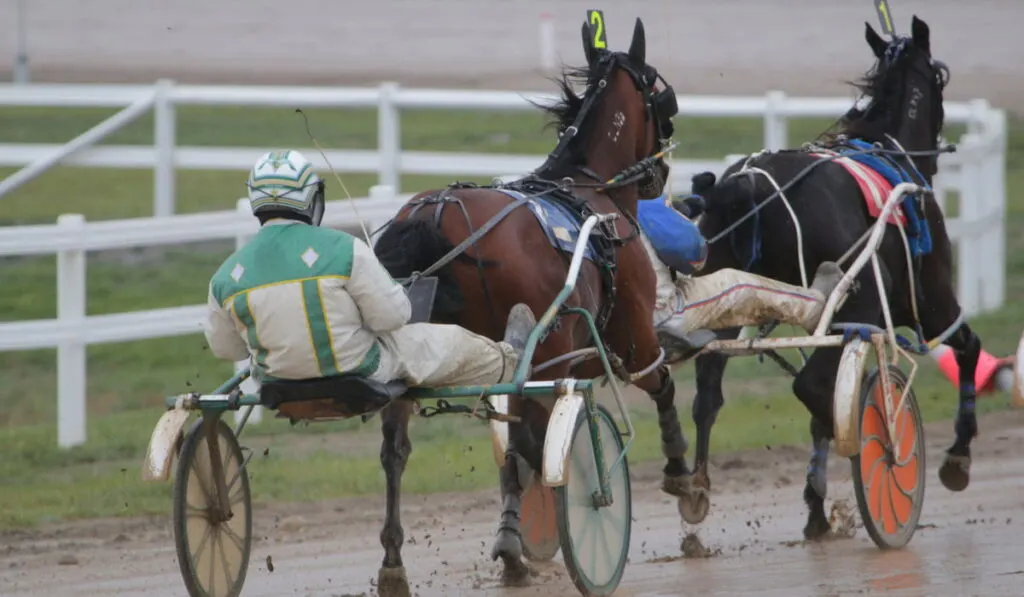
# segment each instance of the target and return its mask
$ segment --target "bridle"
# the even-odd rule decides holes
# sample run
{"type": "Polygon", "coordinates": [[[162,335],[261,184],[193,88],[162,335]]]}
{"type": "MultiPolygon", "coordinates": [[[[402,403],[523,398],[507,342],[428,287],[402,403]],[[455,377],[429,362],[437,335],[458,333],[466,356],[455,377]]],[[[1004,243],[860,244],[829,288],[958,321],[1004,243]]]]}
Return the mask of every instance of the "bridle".
{"type": "Polygon", "coordinates": [[[549,154],[545,162],[536,172],[543,171],[559,161],[579,132],[581,126],[608,87],[608,81],[617,68],[625,70],[642,96],[645,107],[645,123],[654,120],[658,141],[648,156],[606,180],[585,166],[575,166],[579,171],[597,182],[591,184],[567,181],[570,186],[594,188],[601,190],[613,189],[661,176],[661,172],[656,169],[656,163],[666,154],[674,132],[674,125],[671,119],[678,113],[678,106],[675,92],[655,68],[645,64],[641,71],[636,68],[626,53],[618,52],[602,52],[595,68],[598,73],[595,81],[589,85],[583,102],[572,124],[559,131],[560,141],[549,154]],[[659,80],[665,85],[659,91],[656,86],[659,80]]]}

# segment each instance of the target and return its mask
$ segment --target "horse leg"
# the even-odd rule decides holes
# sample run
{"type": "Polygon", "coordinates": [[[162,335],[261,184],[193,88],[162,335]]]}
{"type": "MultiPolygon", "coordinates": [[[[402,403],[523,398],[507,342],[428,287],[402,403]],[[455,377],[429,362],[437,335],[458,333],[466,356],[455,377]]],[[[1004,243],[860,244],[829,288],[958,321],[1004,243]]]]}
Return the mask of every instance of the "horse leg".
{"type": "MultiPolygon", "coordinates": [[[[721,353],[705,353],[695,359],[696,384],[697,388],[692,407],[692,418],[696,427],[696,452],[692,482],[689,498],[692,499],[700,494],[707,495],[710,491],[710,478],[708,472],[711,430],[724,403],[722,384],[729,356],[721,353]]],[[[734,339],[739,335],[741,327],[717,331],[718,339],[734,339]]],[[[688,522],[699,523],[696,519],[688,522]]]]}
{"type": "Polygon", "coordinates": [[[825,511],[824,504],[827,490],[826,471],[829,443],[833,436],[834,420],[834,410],[833,399],[835,380],[842,351],[837,348],[820,348],[813,353],[794,381],[792,387],[794,393],[812,415],[811,432],[814,447],[808,469],[803,497],[809,511],[807,522],[804,529],[805,538],[811,540],[820,538],[829,532],[830,527],[825,511]]]}
{"type": "Polygon", "coordinates": [[[981,351],[981,340],[965,322],[949,339],[946,344],[954,349],[959,370],[959,405],[955,428],[956,438],[953,445],[947,450],[947,454],[939,471],[940,480],[946,488],[952,491],[962,491],[969,485],[971,460],[970,445],[978,430],[975,408],[976,395],[975,378],[976,368],[981,351]]]}
{"type": "Polygon", "coordinates": [[[411,402],[398,400],[392,402],[381,411],[382,431],[383,439],[380,458],[386,477],[386,516],[380,539],[385,552],[384,560],[378,574],[378,592],[381,597],[410,597],[410,591],[401,555],[401,548],[404,541],[404,533],[400,520],[400,493],[401,479],[412,448],[408,432],[408,425],[412,406],[411,402]]]}
{"type": "Polygon", "coordinates": [[[502,512],[496,539],[491,550],[492,561],[501,558],[503,564],[502,581],[505,586],[525,586],[529,584],[530,576],[529,570],[522,559],[523,551],[520,521],[521,495],[534,480],[535,471],[541,471],[543,444],[537,441],[535,433],[539,431],[542,437],[546,428],[548,413],[543,405],[535,400],[514,396],[509,396],[509,414],[520,417],[522,421],[509,423],[509,435],[504,464],[499,470],[500,487],[502,498],[502,512]]]}
{"type": "Polygon", "coordinates": [[[674,381],[667,366],[658,369],[659,383],[656,389],[646,391],[655,404],[658,416],[662,452],[667,461],[663,469],[663,490],[672,495],[679,495],[688,488],[689,472],[685,459],[688,443],[683,433],[674,401],[675,393],[674,381]]]}
{"type": "Polygon", "coordinates": [[[810,430],[812,441],[812,448],[810,460],[808,466],[804,491],[804,500],[809,510],[807,522],[804,529],[804,538],[813,540],[825,536],[830,530],[831,526],[825,512],[824,501],[827,494],[827,472],[828,458],[830,451],[830,440],[833,435],[832,428],[824,425],[819,418],[812,416],[810,422],[810,430]]]}

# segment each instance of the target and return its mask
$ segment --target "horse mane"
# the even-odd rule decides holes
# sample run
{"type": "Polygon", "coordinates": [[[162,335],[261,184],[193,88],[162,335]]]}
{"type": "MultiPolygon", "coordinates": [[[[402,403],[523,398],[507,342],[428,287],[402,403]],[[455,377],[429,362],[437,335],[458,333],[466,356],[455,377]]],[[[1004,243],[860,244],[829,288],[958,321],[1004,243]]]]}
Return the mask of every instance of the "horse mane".
{"type": "Polygon", "coordinates": [[[826,141],[835,141],[838,136],[863,139],[869,142],[884,141],[886,123],[884,118],[888,103],[892,101],[892,93],[888,87],[889,77],[897,63],[906,60],[906,56],[901,56],[896,63],[886,66],[882,60],[878,61],[858,80],[845,82],[860,93],[862,97],[870,97],[869,103],[863,107],[853,106],[827,131],[822,135],[826,141]]]}
{"type": "MultiPolygon", "coordinates": [[[[548,105],[530,102],[549,116],[543,129],[554,128],[561,134],[574,123],[584,104],[584,99],[598,81],[600,73],[606,63],[606,58],[602,57],[593,64],[584,67],[572,66],[565,66],[559,76],[548,79],[558,86],[561,97],[554,103],[548,105]],[[583,95],[577,95],[573,88],[584,85],[583,95]]],[[[557,170],[580,163],[583,158],[580,148],[585,147],[585,142],[590,132],[588,128],[581,126],[573,140],[556,162],[548,167],[548,171],[557,170]]]]}

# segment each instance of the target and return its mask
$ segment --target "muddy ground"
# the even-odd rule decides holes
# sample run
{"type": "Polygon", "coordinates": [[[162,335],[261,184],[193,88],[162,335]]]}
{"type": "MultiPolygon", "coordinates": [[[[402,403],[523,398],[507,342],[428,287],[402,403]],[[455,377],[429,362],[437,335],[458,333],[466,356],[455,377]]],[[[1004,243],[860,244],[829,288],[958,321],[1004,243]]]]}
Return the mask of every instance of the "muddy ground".
{"type": "MultiPolygon", "coordinates": [[[[660,492],[657,464],[633,467],[634,522],[629,565],[617,596],[732,595],[834,597],[860,594],[933,597],[1021,595],[1024,563],[1020,550],[1024,510],[1024,411],[984,415],[975,449],[975,467],[971,487],[958,495],[945,490],[937,480],[936,469],[952,433],[949,423],[927,426],[928,470],[925,505],[917,534],[906,549],[889,553],[878,550],[860,527],[852,538],[816,543],[801,542],[804,511],[801,499],[805,449],[780,447],[715,457],[712,473],[714,492],[712,513],[701,527],[683,526],[674,502],[660,492]],[[695,532],[705,550],[681,552],[681,538],[695,532]]],[[[64,595],[137,597],[184,595],[167,515],[146,519],[85,521],[0,536],[0,596],[17,597],[64,595]]],[[[253,548],[245,597],[372,595],[382,552],[378,540],[383,510],[383,496],[308,505],[259,505],[255,510],[253,548]]],[[[457,595],[560,596],[576,594],[558,555],[552,563],[535,565],[532,587],[500,588],[497,566],[488,556],[499,512],[497,489],[478,493],[404,497],[403,518],[406,530],[405,563],[415,595],[457,595]]],[[[830,464],[830,503],[855,510],[849,463],[834,457],[830,464]]]]}

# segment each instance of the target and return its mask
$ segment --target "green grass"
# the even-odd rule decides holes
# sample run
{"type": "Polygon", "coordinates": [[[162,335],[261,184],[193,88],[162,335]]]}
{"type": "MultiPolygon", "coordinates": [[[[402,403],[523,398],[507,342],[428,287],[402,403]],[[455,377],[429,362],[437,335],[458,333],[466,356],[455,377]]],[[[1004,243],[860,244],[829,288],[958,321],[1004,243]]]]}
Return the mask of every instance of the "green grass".
{"type": "MultiPolygon", "coordinates": [[[[204,349],[202,336],[197,335],[89,347],[88,352],[89,442],[70,451],[56,448],[55,411],[55,350],[3,354],[0,358],[0,486],[0,528],[68,518],[167,512],[170,486],[139,481],[140,460],[165,395],[191,387],[208,390],[230,374],[230,365],[216,361],[204,349]]],[[[334,423],[295,428],[274,419],[247,429],[247,445],[272,448],[269,457],[254,457],[253,490],[258,500],[314,500],[381,490],[383,483],[377,459],[378,426],[334,423]],[[330,448],[339,431],[345,432],[344,450],[330,448]],[[352,442],[353,434],[366,434],[365,441],[352,442]]],[[[232,249],[228,241],[88,255],[88,314],[99,314],[201,303],[210,274],[232,249]]],[[[59,167],[4,198],[0,225],[53,222],[60,213],[82,212],[89,220],[149,216],[152,209],[152,172],[145,170],[105,170],[59,167]]],[[[732,360],[727,380],[728,407],[722,412],[713,440],[713,450],[733,450],[806,440],[806,414],[789,393],[789,381],[773,365],[748,358],[732,360]]],[[[403,112],[402,145],[406,149],[543,155],[553,147],[554,137],[538,114],[403,112]]],[[[496,480],[484,427],[459,417],[414,424],[415,447],[404,487],[411,492],[492,487],[496,480]]],[[[253,146],[253,156],[275,147],[310,147],[299,117],[290,110],[182,108],[178,115],[179,145],[253,146]]],[[[0,321],[55,317],[55,257],[0,259],[0,321]]],[[[678,156],[716,158],[762,146],[760,119],[677,119],[678,156]]],[[[1,109],[0,142],[65,142],[112,112],[107,110],[1,109]]],[[[1024,239],[1011,233],[1008,240],[1008,301],[1004,310],[972,320],[990,352],[1003,355],[1015,348],[1024,314],[1024,239]]],[[[243,193],[244,172],[181,172],[177,174],[178,212],[230,209],[243,193]]],[[[310,110],[311,124],[321,143],[332,148],[374,148],[376,141],[375,112],[310,110]]],[[[955,407],[952,389],[925,358],[915,387],[928,420],[949,418],[955,407]]],[[[1016,191],[1024,180],[1024,126],[1015,120],[1011,128],[1008,179],[1010,202],[1007,231],[1024,227],[1024,197],[1016,191]]],[[[659,458],[653,413],[640,407],[634,462],[659,458]]],[[[151,143],[152,122],[146,118],[106,141],[113,144],[151,143]]],[[[790,129],[791,145],[809,140],[827,126],[827,121],[793,120],[790,129]]],[[[450,182],[448,178],[407,176],[402,179],[403,191],[423,190],[450,182]]],[[[351,194],[359,197],[377,180],[374,173],[345,176],[351,194]]],[[[692,396],[692,367],[680,372],[679,401],[686,403],[692,396]]],[[[329,199],[343,196],[329,180],[329,199]]],[[[946,136],[955,140],[960,132],[952,128],[946,136]]],[[[986,408],[1000,408],[1000,401],[989,401],[986,408]]]]}

